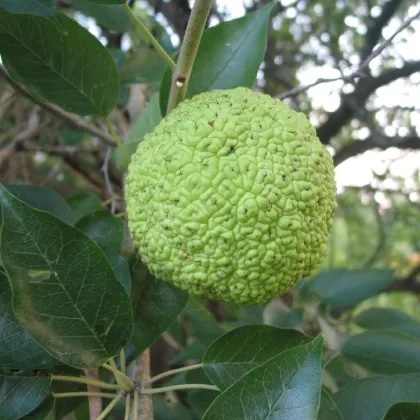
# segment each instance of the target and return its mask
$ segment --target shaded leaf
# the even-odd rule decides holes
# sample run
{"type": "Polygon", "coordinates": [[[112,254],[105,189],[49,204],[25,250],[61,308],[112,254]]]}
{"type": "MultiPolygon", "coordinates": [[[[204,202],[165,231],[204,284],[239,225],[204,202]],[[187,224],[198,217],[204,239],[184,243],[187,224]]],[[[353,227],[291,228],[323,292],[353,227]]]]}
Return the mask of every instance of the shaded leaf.
{"type": "Polygon", "coordinates": [[[393,271],[384,269],[357,270],[337,269],[322,272],[317,276],[312,279],[308,286],[308,290],[315,292],[320,298],[332,307],[349,306],[353,306],[370,297],[378,293],[395,280],[393,271]]]}
{"type": "Polygon", "coordinates": [[[321,381],[321,364],[322,338],[320,337],[305,345],[293,348],[273,357],[261,365],[255,368],[238,380],[219,396],[215,400],[203,417],[203,420],[223,419],[264,420],[274,419],[279,420],[288,420],[294,418],[301,420],[312,420],[316,418],[320,401],[321,381]]]}
{"type": "Polygon", "coordinates": [[[395,405],[389,410],[384,419],[385,420],[416,420],[420,419],[420,404],[412,403],[400,403],[395,405]]]}
{"type": "MultiPolygon", "coordinates": [[[[148,105],[143,113],[131,129],[124,144],[125,148],[130,155],[136,151],[138,145],[143,139],[146,134],[151,132],[154,128],[162,119],[159,107],[159,102],[158,93],[154,93],[148,105]]],[[[118,149],[115,151],[116,155],[116,162],[118,169],[125,170],[129,163],[126,156],[118,149]]]]}
{"type": "Polygon", "coordinates": [[[6,189],[21,200],[33,207],[47,212],[52,214],[69,224],[73,224],[73,218],[71,210],[65,199],[55,191],[45,187],[35,185],[23,184],[17,184],[15,185],[5,184],[6,189]]]}
{"type": "Polygon", "coordinates": [[[54,21],[58,21],[58,11],[55,5],[54,0],[0,0],[0,7],[10,13],[14,14],[18,14],[37,15],[54,21]]]}
{"type": "Polygon", "coordinates": [[[131,289],[131,278],[130,271],[128,263],[125,258],[121,256],[118,252],[108,248],[102,248],[102,250],[112,267],[118,279],[123,286],[129,296],[131,289]]]}
{"type": "Polygon", "coordinates": [[[72,211],[73,215],[74,222],[77,223],[81,219],[91,213],[98,209],[101,203],[101,200],[99,196],[93,193],[89,192],[82,193],[76,194],[68,198],[67,201],[72,211]]]}
{"type": "Polygon", "coordinates": [[[420,340],[418,339],[396,331],[377,331],[369,331],[350,337],[344,344],[342,348],[342,354],[351,360],[371,371],[377,373],[388,374],[420,372],[420,340]]]}
{"type": "Polygon", "coordinates": [[[52,357],[41,347],[30,336],[19,324],[13,312],[12,305],[12,293],[9,285],[9,281],[2,267],[0,267],[0,367],[4,368],[29,370],[36,369],[46,369],[51,368],[60,363],[52,357]]]}
{"type": "Polygon", "coordinates": [[[11,376],[0,376],[0,419],[5,420],[16,420],[35,410],[42,402],[50,391],[50,379],[46,377],[33,377],[11,376]]]}
{"type": "Polygon", "coordinates": [[[171,364],[173,364],[190,359],[195,360],[201,360],[203,357],[207,348],[207,346],[200,341],[196,339],[192,343],[185,347],[185,349],[176,355],[171,359],[171,364]]]}
{"type": "Polygon", "coordinates": [[[75,227],[85,233],[102,247],[108,248],[116,252],[120,252],[124,237],[124,223],[121,218],[117,218],[107,211],[101,210],[103,211],[97,211],[86,216],[77,222],[75,227]]]}
{"type": "MultiPolygon", "coordinates": [[[[268,24],[271,10],[275,2],[270,3],[254,12],[248,13],[243,17],[219,24],[204,31],[188,86],[187,98],[202,92],[218,89],[228,89],[240,86],[251,88],[255,81],[257,73],[263,59],[266,47],[268,24]]],[[[160,90],[160,108],[163,116],[166,113],[171,81],[171,72],[167,69],[162,79],[160,90]]]]}
{"type": "Polygon", "coordinates": [[[420,388],[420,374],[416,373],[411,374],[384,376],[379,376],[360,379],[354,381],[334,394],[333,398],[342,415],[345,420],[382,420],[389,409],[396,404],[400,402],[407,402],[420,403],[420,395],[418,391],[420,388]]]}
{"type": "Polygon", "coordinates": [[[330,393],[323,387],[321,391],[321,397],[320,406],[317,419],[320,420],[344,420],[330,393]]]}
{"type": "Polygon", "coordinates": [[[50,395],[45,399],[37,409],[29,414],[22,419],[26,420],[55,420],[55,403],[54,398],[50,395]]]}
{"type": "Polygon", "coordinates": [[[92,3],[95,3],[101,5],[109,5],[124,4],[125,2],[125,0],[84,0],[84,1],[92,3]]]}
{"type": "Polygon", "coordinates": [[[251,370],[264,363],[276,355],[309,342],[310,338],[295,330],[284,330],[269,326],[259,325],[241,326],[240,327],[223,335],[211,344],[205,353],[203,361],[205,371],[214,384],[222,390],[227,388],[244,375],[251,370]]]}
{"type": "Polygon", "coordinates": [[[87,0],[71,0],[71,3],[84,15],[94,18],[98,24],[107,28],[120,32],[127,32],[131,26],[131,20],[127,13],[121,6],[124,2],[123,0],[119,1],[115,0],[115,1],[110,0],[109,2],[103,1],[103,2],[87,0]]]}
{"type": "Polygon", "coordinates": [[[114,107],[118,99],[119,91],[119,82],[117,69],[110,54],[94,36],[76,22],[64,15],[60,15],[63,28],[59,28],[44,18],[35,16],[10,14],[0,9],[0,51],[3,62],[13,78],[15,78],[33,93],[64,108],[65,110],[83,115],[94,115],[107,116],[114,107]]]}
{"type": "Polygon", "coordinates": [[[283,328],[295,328],[302,322],[303,318],[303,312],[299,310],[295,309],[291,309],[287,307],[284,303],[279,300],[272,300],[264,309],[263,317],[264,321],[264,324],[269,325],[276,327],[283,328]]]}
{"type": "Polygon", "coordinates": [[[185,307],[188,297],[186,293],[175,287],[156,278],[149,273],[145,276],[139,278],[139,274],[143,269],[133,273],[132,296],[132,302],[134,313],[134,333],[129,345],[135,347],[135,354],[140,354],[157,340],[160,336],[175,320],[178,315],[185,307]]]}
{"type": "Polygon", "coordinates": [[[167,404],[165,397],[158,395],[153,396],[153,400],[154,420],[197,420],[193,412],[186,407],[180,404],[174,403],[167,404]]]}
{"type": "Polygon", "coordinates": [[[13,310],[19,322],[33,338],[53,356],[67,364],[82,368],[98,366],[117,353],[129,340],[132,330],[132,316],[129,298],[97,244],[80,231],[70,226],[53,216],[30,207],[10,194],[4,187],[0,186],[0,201],[3,217],[3,226],[1,234],[1,257],[13,290],[13,310]]]}

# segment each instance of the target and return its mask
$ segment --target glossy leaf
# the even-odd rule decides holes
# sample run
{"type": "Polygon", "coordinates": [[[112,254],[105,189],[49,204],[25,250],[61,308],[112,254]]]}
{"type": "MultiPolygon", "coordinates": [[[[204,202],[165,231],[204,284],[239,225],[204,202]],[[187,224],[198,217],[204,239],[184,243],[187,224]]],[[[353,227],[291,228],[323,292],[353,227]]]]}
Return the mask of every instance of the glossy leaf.
{"type": "Polygon", "coordinates": [[[51,215],[32,208],[16,198],[0,185],[0,201],[3,217],[3,226],[1,234],[1,258],[11,283],[13,294],[13,309],[18,321],[34,339],[52,355],[66,364],[82,368],[98,366],[111,357],[116,355],[129,340],[132,330],[132,316],[129,298],[97,244],[81,232],[51,215]]]}
{"type": "Polygon", "coordinates": [[[3,62],[13,78],[15,78],[33,93],[64,108],[65,110],[83,115],[94,115],[107,116],[114,107],[118,99],[119,91],[119,82],[117,69],[110,54],[97,39],[75,21],[61,14],[62,27],[59,28],[44,18],[35,16],[10,14],[0,9],[0,51],[3,62]]]}
{"type": "Polygon", "coordinates": [[[136,350],[136,354],[140,354],[157,340],[160,336],[175,320],[178,315],[184,308],[188,298],[187,294],[171,285],[160,280],[149,274],[139,278],[139,270],[133,274],[132,295],[132,302],[135,322],[134,333],[130,343],[136,350]]]}
{"type": "Polygon", "coordinates": [[[69,224],[73,224],[73,216],[70,207],[64,198],[55,191],[48,188],[36,185],[22,184],[6,184],[5,187],[14,195],[21,200],[33,207],[47,212],[52,214],[69,224]]]}
{"type": "Polygon", "coordinates": [[[359,270],[336,269],[322,272],[319,275],[312,279],[308,286],[309,290],[316,293],[321,299],[332,307],[349,306],[353,306],[368,298],[377,294],[383,289],[395,280],[394,274],[391,270],[381,269],[359,270]]]}
{"type": "Polygon", "coordinates": [[[5,420],[16,420],[26,415],[36,409],[43,401],[49,392],[50,388],[50,379],[47,377],[33,377],[11,376],[0,376],[0,419],[5,420]]]}
{"type": "MultiPolygon", "coordinates": [[[[154,128],[161,120],[162,118],[159,107],[159,100],[158,95],[156,92],[152,97],[147,107],[131,129],[124,144],[127,151],[131,156],[136,150],[138,145],[143,139],[146,134],[151,132],[154,128]]],[[[116,152],[116,161],[117,167],[121,170],[125,170],[129,163],[127,157],[118,149],[116,152]]]]}
{"type": "Polygon", "coordinates": [[[120,5],[123,4],[123,0],[119,1],[102,2],[85,0],[71,0],[71,4],[84,15],[94,18],[98,24],[107,28],[120,32],[127,32],[131,26],[131,20],[127,13],[120,5]]]}
{"type": "Polygon", "coordinates": [[[321,399],[320,406],[317,419],[320,420],[344,420],[330,393],[324,388],[322,388],[321,393],[321,399]]]}
{"type": "Polygon", "coordinates": [[[131,278],[129,266],[127,260],[123,257],[117,252],[111,249],[107,248],[102,248],[102,250],[112,267],[118,279],[123,286],[129,296],[131,289],[131,278]]]}
{"type": "Polygon", "coordinates": [[[264,363],[271,358],[276,355],[309,342],[310,338],[295,330],[284,330],[269,326],[259,325],[241,326],[240,327],[225,334],[212,343],[205,353],[203,361],[205,371],[214,384],[222,390],[227,388],[244,375],[251,370],[264,363]]]}
{"type": "Polygon", "coordinates": [[[420,339],[395,331],[376,331],[372,330],[351,337],[343,344],[342,351],[343,355],[360,365],[373,372],[383,374],[388,374],[420,372],[420,339]]]}
{"type": "MultiPolygon", "coordinates": [[[[252,13],[248,13],[243,17],[219,24],[204,31],[188,86],[187,97],[203,92],[218,89],[227,89],[242,86],[251,88],[254,83],[266,49],[268,23],[272,7],[276,2],[272,2],[252,13]]],[[[160,89],[160,108],[163,116],[166,113],[171,81],[171,71],[165,70],[160,89]]]]}
{"type": "Polygon", "coordinates": [[[398,403],[391,408],[387,413],[384,420],[416,420],[420,419],[420,404],[412,403],[398,403]]]}
{"type": "Polygon", "coordinates": [[[97,211],[86,216],[77,223],[75,227],[83,232],[98,243],[102,247],[108,248],[116,252],[120,252],[124,237],[124,223],[122,219],[114,217],[113,215],[106,211],[102,210],[103,211],[97,211]]]}
{"type": "Polygon", "coordinates": [[[82,193],[76,194],[68,198],[67,201],[72,211],[73,215],[74,222],[77,223],[81,219],[98,209],[101,203],[101,200],[99,196],[93,193],[89,192],[82,193]]]}
{"type": "Polygon", "coordinates": [[[22,14],[42,16],[42,17],[56,21],[58,20],[58,11],[55,5],[54,0],[0,0],[0,8],[5,10],[10,13],[15,14],[22,14]]]}
{"type": "Polygon", "coordinates": [[[333,398],[342,415],[345,420],[382,420],[391,407],[400,402],[407,402],[420,403],[420,374],[416,373],[409,374],[386,376],[379,376],[360,379],[354,381],[334,394],[333,398]]]}
{"type": "Polygon", "coordinates": [[[0,368],[31,370],[34,369],[47,369],[55,366],[60,363],[53,358],[37,343],[32,338],[21,326],[18,322],[13,312],[12,305],[12,294],[7,276],[2,267],[0,267],[0,368]]]}
{"type": "Polygon", "coordinates": [[[261,365],[255,368],[231,385],[228,389],[218,396],[203,417],[203,420],[224,419],[263,420],[288,420],[294,418],[302,420],[312,420],[316,418],[320,402],[321,380],[321,364],[322,338],[318,338],[303,346],[292,348],[273,357],[261,365]]]}

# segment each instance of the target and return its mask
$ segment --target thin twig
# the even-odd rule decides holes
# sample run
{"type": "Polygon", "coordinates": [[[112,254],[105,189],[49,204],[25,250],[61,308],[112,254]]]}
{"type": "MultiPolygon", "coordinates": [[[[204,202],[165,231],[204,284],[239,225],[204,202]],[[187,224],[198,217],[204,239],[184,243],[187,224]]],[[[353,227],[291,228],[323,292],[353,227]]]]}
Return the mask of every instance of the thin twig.
{"type": "Polygon", "coordinates": [[[153,377],[147,380],[142,385],[151,384],[163,378],[179,373],[201,368],[204,366],[201,362],[200,364],[190,365],[191,366],[186,366],[168,371],[164,372],[153,377]]]}
{"type": "Polygon", "coordinates": [[[130,407],[131,399],[131,395],[129,392],[126,397],[125,413],[124,420],[129,420],[131,405],[130,407]]]}
{"type": "Polygon", "coordinates": [[[81,130],[89,133],[99,138],[109,145],[115,146],[114,138],[96,127],[85,122],[80,116],[66,112],[61,108],[53,104],[44,102],[38,99],[32,95],[23,87],[8,75],[4,68],[0,66],[0,76],[4,77],[7,83],[12,86],[15,91],[22,95],[57,117],[67,121],[75,127],[81,130]]]}
{"type": "Polygon", "coordinates": [[[118,390],[120,389],[118,385],[110,384],[107,383],[99,380],[87,377],[66,376],[62,375],[52,375],[51,378],[53,381],[57,381],[70,382],[79,383],[89,385],[93,385],[99,387],[103,389],[109,389],[118,390]]]}
{"type": "Polygon", "coordinates": [[[122,394],[118,394],[118,395],[114,397],[114,398],[104,410],[101,414],[97,419],[97,420],[101,420],[105,419],[112,410],[123,396],[122,394]]]}
{"type": "MultiPolygon", "coordinates": [[[[100,388],[96,385],[89,384],[87,387],[88,391],[91,395],[89,395],[88,399],[89,411],[90,420],[96,420],[102,411],[102,398],[99,396],[93,395],[92,394],[96,393],[100,394],[100,388]]],[[[85,372],[86,377],[91,378],[95,380],[99,380],[99,375],[97,367],[92,369],[86,369],[85,372]]]]}
{"type": "Polygon", "coordinates": [[[171,57],[169,56],[160,44],[148,29],[137,17],[133,12],[128,4],[124,4],[123,7],[127,13],[130,18],[139,30],[147,39],[150,43],[155,49],[156,51],[172,70],[175,68],[175,64],[171,57]]]}
{"type": "Polygon", "coordinates": [[[206,384],[182,384],[178,385],[170,386],[158,388],[142,389],[140,393],[149,395],[153,394],[164,393],[166,392],[179,390],[190,389],[205,389],[209,390],[220,391],[220,390],[217,386],[206,384]]]}
{"type": "Polygon", "coordinates": [[[53,393],[54,398],[63,398],[84,397],[94,397],[98,396],[102,398],[114,398],[118,394],[91,392],[68,392],[66,393],[53,393]]]}
{"type": "Polygon", "coordinates": [[[196,0],[192,9],[183,41],[172,80],[168,103],[167,114],[180,102],[184,99],[187,89],[193,66],[201,39],[212,5],[212,0],[196,0]]]}
{"type": "Polygon", "coordinates": [[[111,209],[110,209],[112,214],[115,214],[116,206],[116,197],[115,193],[109,174],[109,168],[111,153],[111,148],[108,148],[107,150],[101,170],[103,173],[107,191],[110,197],[111,203],[111,209]]]}

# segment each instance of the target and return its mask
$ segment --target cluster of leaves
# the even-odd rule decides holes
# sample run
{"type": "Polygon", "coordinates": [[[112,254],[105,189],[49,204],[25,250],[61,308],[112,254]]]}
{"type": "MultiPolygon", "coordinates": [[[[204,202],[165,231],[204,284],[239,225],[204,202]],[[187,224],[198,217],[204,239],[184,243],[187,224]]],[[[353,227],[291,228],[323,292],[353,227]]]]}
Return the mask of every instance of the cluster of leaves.
{"type": "MultiPolygon", "coordinates": [[[[170,402],[159,397],[154,398],[155,419],[217,419],[221,418],[268,419],[295,418],[329,420],[418,418],[420,398],[416,391],[420,381],[419,339],[420,323],[397,309],[366,309],[353,318],[349,309],[376,295],[396,280],[389,270],[329,270],[299,286],[288,295],[293,300],[293,310],[277,299],[264,307],[246,308],[225,308],[224,322],[218,322],[203,304],[150,275],[135,253],[126,254],[124,221],[110,212],[100,196],[85,192],[65,198],[48,188],[19,184],[0,186],[1,225],[0,248],[0,419],[10,420],[22,418],[59,419],[73,411],[78,420],[87,419],[86,402],[83,398],[54,399],[54,393],[85,391],[85,386],[52,381],[52,374],[81,376],[84,369],[99,368],[102,379],[112,381],[101,366],[123,350],[129,364],[167,332],[177,344],[178,350],[171,360],[173,367],[202,360],[202,368],[175,376],[166,385],[205,383],[217,386],[219,391],[199,389],[172,394],[170,402]]],[[[59,12],[52,0],[29,1],[0,0],[0,51],[2,62],[11,78],[20,84],[37,102],[49,101],[72,113],[106,118],[120,103],[129,84],[147,82],[153,93],[147,108],[131,129],[124,144],[131,154],[138,143],[165,115],[170,85],[170,72],[132,25],[123,8],[123,0],[70,1],[77,9],[111,30],[132,33],[133,46],[129,54],[106,47],[74,19],[59,12]],[[154,64],[143,71],[144,61],[154,64]]],[[[270,11],[275,4],[271,4],[239,19],[220,24],[204,32],[187,95],[220,88],[252,87],[264,55],[270,11]]],[[[114,156],[117,167],[123,171],[127,165],[127,158],[118,149],[114,156]]],[[[161,31],[158,37],[169,53],[175,54],[166,33],[161,31]]],[[[116,406],[113,415],[121,419],[120,407],[116,406]]],[[[149,18],[151,27],[160,27],[149,18]]]]}

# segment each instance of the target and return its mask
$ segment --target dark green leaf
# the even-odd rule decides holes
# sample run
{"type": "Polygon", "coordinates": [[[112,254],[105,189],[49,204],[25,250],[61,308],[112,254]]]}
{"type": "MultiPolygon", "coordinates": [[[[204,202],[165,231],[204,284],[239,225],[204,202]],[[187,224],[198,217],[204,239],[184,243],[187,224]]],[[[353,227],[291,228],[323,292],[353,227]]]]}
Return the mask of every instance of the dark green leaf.
{"type": "Polygon", "coordinates": [[[322,387],[321,394],[321,399],[320,406],[317,419],[320,420],[344,420],[332,397],[326,389],[322,387]]]}
{"type": "Polygon", "coordinates": [[[180,404],[173,402],[166,402],[166,399],[162,396],[158,395],[153,397],[154,420],[197,420],[193,412],[186,407],[180,404]]]}
{"type": "Polygon", "coordinates": [[[128,341],[132,331],[132,316],[129,298],[97,244],[80,231],[66,224],[52,215],[34,209],[14,197],[4,187],[0,186],[0,202],[2,207],[3,221],[1,236],[1,257],[13,289],[13,308],[17,319],[30,335],[52,355],[67,364],[81,368],[99,366],[110,357],[115,356],[128,341]]]}
{"type": "Polygon", "coordinates": [[[301,323],[303,319],[303,315],[302,311],[295,309],[291,309],[287,307],[284,303],[279,300],[273,300],[265,307],[263,316],[264,324],[269,325],[276,327],[283,328],[295,328],[301,323]]]}
{"type": "Polygon", "coordinates": [[[317,338],[308,344],[290,349],[275,356],[249,372],[230,386],[227,390],[217,397],[205,414],[202,420],[209,420],[225,418],[230,419],[257,420],[287,420],[291,419],[312,420],[316,418],[320,401],[321,379],[321,364],[322,338],[317,338]]]}
{"type": "MultiPolygon", "coordinates": [[[[218,89],[228,89],[240,86],[252,88],[258,71],[264,56],[266,45],[268,24],[271,10],[275,2],[271,2],[253,13],[248,13],[243,17],[219,24],[205,31],[202,38],[188,86],[187,97],[203,92],[218,89]]],[[[166,113],[171,81],[171,73],[168,69],[163,76],[160,91],[160,108],[163,116],[166,113]]]]}
{"type": "Polygon", "coordinates": [[[349,306],[353,306],[370,297],[375,295],[395,280],[394,273],[390,270],[383,269],[359,270],[336,269],[322,272],[311,281],[308,286],[309,290],[314,292],[324,301],[332,307],[349,306]]]}
{"type": "MultiPolygon", "coordinates": [[[[124,144],[127,151],[130,155],[135,152],[139,143],[147,133],[151,132],[160,121],[162,119],[159,107],[159,100],[158,95],[156,92],[152,97],[150,102],[141,116],[136,122],[130,131],[124,144]]],[[[125,155],[118,149],[116,152],[116,161],[117,167],[121,170],[125,170],[129,163],[125,155]]]]}
{"type": "Polygon", "coordinates": [[[420,419],[420,404],[410,403],[400,403],[395,405],[389,410],[384,419],[385,420],[416,420],[420,419]]]}
{"type": "Polygon", "coordinates": [[[54,21],[58,21],[58,11],[55,5],[54,0],[0,0],[0,8],[4,9],[8,12],[14,14],[18,14],[37,15],[54,21]]]}
{"type": "Polygon", "coordinates": [[[123,4],[127,1],[123,0],[84,0],[84,1],[101,5],[110,5],[123,4]]]}
{"type": "Polygon", "coordinates": [[[218,395],[219,394],[217,391],[205,390],[194,390],[189,392],[186,398],[189,406],[191,407],[198,419],[202,418],[206,411],[210,406],[218,395]]]}
{"type": "Polygon", "coordinates": [[[21,200],[33,207],[47,212],[52,214],[69,224],[73,224],[73,218],[71,210],[65,199],[55,191],[41,186],[33,185],[18,184],[16,185],[4,185],[11,193],[21,200]]]}
{"type": "Polygon", "coordinates": [[[60,132],[60,137],[63,141],[65,145],[69,145],[73,146],[82,144],[85,138],[85,132],[77,130],[76,130],[65,129],[60,132]]]}
{"type": "Polygon", "coordinates": [[[166,67],[165,63],[155,50],[146,45],[141,45],[134,50],[130,52],[125,61],[120,74],[121,84],[142,83],[146,83],[155,86],[161,80],[164,71],[166,67]]]}
{"type": "Polygon", "coordinates": [[[0,420],[16,420],[35,410],[42,402],[50,391],[50,379],[46,377],[32,377],[10,376],[0,376],[0,420]]]}
{"type": "Polygon", "coordinates": [[[205,371],[214,384],[222,390],[227,388],[244,375],[251,370],[264,363],[271,358],[294,347],[300,346],[310,341],[310,338],[295,330],[284,330],[269,326],[259,325],[241,326],[240,327],[225,334],[212,343],[205,353],[203,361],[205,371]]]}
{"type": "Polygon", "coordinates": [[[139,279],[139,270],[133,274],[132,295],[132,302],[135,322],[134,333],[130,343],[136,350],[138,355],[155,342],[160,336],[175,320],[178,315],[184,308],[187,301],[188,295],[182,291],[169,284],[157,279],[149,273],[145,278],[139,279]]]}
{"type": "Polygon", "coordinates": [[[8,279],[2,267],[0,267],[0,367],[4,368],[29,370],[34,369],[47,369],[55,366],[60,363],[53,358],[40,347],[19,324],[13,312],[12,305],[12,295],[8,279]]]}
{"type": "Polygon", "coordinates": [[[104,253],[112,267],[118,279],[123,286],[129,296],[131,289],[131,278],[129,266],[127,261],[120,254],[113,250],[108,248],[102,248],[103,253],[104,253]]]}
{"type": "MultiPolygon", "coordinates": [[[[86,401],[86,397],[71,397],[67,398],[59,398],[55,400],[55,420],[61,420],[67,415],[72,412],[79,407],[86,401]]],[[[57,393],[80,392],[87,392],[87,385],[77,383],[60,381],[52,381],[52,392],[57,393]]],[[[60,372],[60,374],[69,375],[75,375],[75,373],[65,372],[60,372]]]]}
{"type": "Polygon", "coordinates": [[[127,32],[131,26],[131,21],[127,13],[120,5],[124,3],[124,0],[119,1],[115,0],[115,1],[110,0],[109,2],[103,1],[102,2],[85,0],[71,0],[71,3],[84,15],[94,18],[98,24],[107,28],[120,32],[127,32]]]}
{"type": "Polygon", "coordinates": [[[201,305],[198,300],[193,297],[190,297],[184,311],[185,316],[188,318],[194,336],[204,344],[209,345],[217,338],[225,332],[216,321],[210,312],[201,305]]]}
{"type": "Polygon", "coordinates": [[[102,247],[108,248],[117,252],[120,252],[124,237],[124,223],[121,218],[117,218],[108,212],[102,210],[90,214],[77,222],[76,227],[98,243],[102,247]]]}
{"type": "Polygon", "coordinates": [[[22,419],[27,420],[55,420],[55,415],[54,411],[55,407],[54,408],[55,403],[54,398],[50,395],[45,399],[37,409],[29,414],[22,419]]]}
{"type": "Polygon", "coordinates": [[[411,374],[386,376],[381,376],[365,378],[354,381],[334,394],[333,398],[342,415],[345,420],[382,420],[391,407],[400,402],[407,402],[420,403],[420,374],[416,373],[411,374]]]}
{"type": "Polygon", "coordinates": [[[95,194],[90,192],[81,193],[74,195],[67,199],[67,201],[73,213],[73,217],[75,224],[81,219],[91,213],[98,209],[101,203],[100,197],[95,194]]]}
{"type": "Polygon", "coordinates": [[[420,339],[395,331],[384,331],[376,330],[374,331],[369,331],[350,337],[344,344],[342,348],[343,355],[369,370],[376,373],[388,374],[420,372],[420,339]]]}
{"type": "Polygon", "coordinates": [[[172,358],[171,361],[172,364],[187,360],[201,360],[203,357],[207,348],[208,347],[199,340],[195,340],[190,344],[181,352],[172,358]]]}
{"type": "Polygon", "coordinates": [[[363,328],[370,329],[382,329],[386,328],[397,327],[403,324],[410,324],[412,323],[420,327],[420,323],[418,323],[411,317],[403,312],[399,310],[388,308],[371,308],[364,311],[359,314],[354,318],[354,322],[358,325],[363,328]]]}
{"type": "Polygon", "coordinates": [[[64,108],[65,110],[83,115],[94,115],[107,116],[114,107],[118,99],[119,91],[119,82],[117,69],[110,54],[97,39],[75,21],[61,14],[62,29],[42,17],[23,15],[12,15],[0,9],[0,51],[3,61],[11,76],[15,78],[33,93],[64,108]]]}

